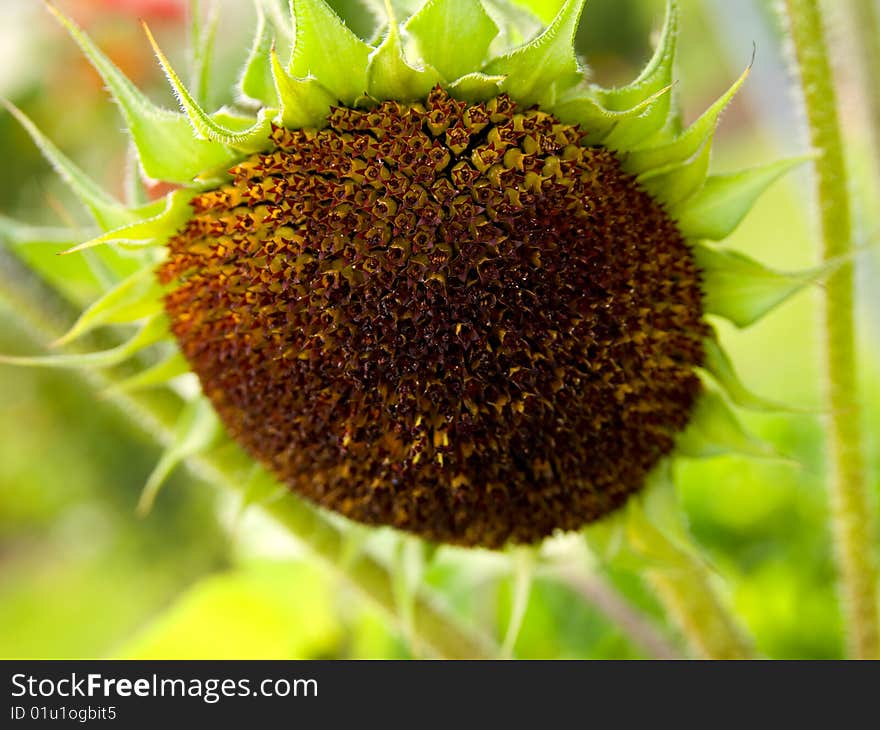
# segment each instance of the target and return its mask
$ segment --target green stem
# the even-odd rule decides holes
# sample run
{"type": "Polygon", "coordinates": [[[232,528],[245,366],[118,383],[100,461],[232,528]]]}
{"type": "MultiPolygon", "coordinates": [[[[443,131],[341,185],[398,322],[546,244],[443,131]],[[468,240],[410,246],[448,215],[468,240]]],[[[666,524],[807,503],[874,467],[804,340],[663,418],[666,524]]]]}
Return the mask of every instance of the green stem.
{"type": "MultiPolygon", "coordinates": [[[[855,317],[854,313],[855,263],[841,265],[828,279],[825,290],[823,320],[825,341],[824,364],[828,382],[830,485],[833,525],[840,571],[841,589],[851,655],[860,658],[880,658],[880,633],[877,600],[878,575],[872,540],[872,514],[863,446],[862,418],[857,385],[855,317]]],[[[851,212],[842,136],[837,109],[837,101],[821,13],[817,0],[785,0],[784,8],[794,48],[806,109],[812,146],[820,153],[816,167],[824,261],[839,258],[846,259],[853,251],[851,212]]]]}
{"type": "Polygon", "coordinates": [[[729,611],[721,603],[711,584],[711,575],[703,564],[694,559],[685,570],[650,570],[646,577],[668,613],[678,626],[696,654],[706,658],[718,660],[748,659],[754,657],[752,648],[730,616],[729,611]]]}
{"type": "MultiPolygon", "coordinates": [[[[395,622],[398,616],[393,577],[386,565],[366,554],[349,555],[344,533],[318,511],[302,500],[293,497],[271,501],[260,505],[271,517],[293,534],[300,543],[332,570],[343,572],[348,582],[379,607],[395,622]]],[[[0,246],[0,295],[9,302],[20,319],[46,339],[55,339],[65,332],[78,312],[7,250],[0,246]]],[[[496,656],[498,650],[488,638],[461,623],[456,617],[442,607],[438,598],[423,587],[413,598],[413,627],[421,643],[439,656],[447,658],[488,658],[496,656]]],[[[181,399],[169,389],[155,389],[126,393],[107,389],[115,382],[114,370],[82,372],[88,383],[106,395],[108,400],[165,446],[173,439],[175,424],[182,405],[181,399]]],[[[242,496],[251,464],[241,451],[231,448],[224,448],[189,459],[186,463],[194,473],[208,482],[225,487],[242,496]]]]}

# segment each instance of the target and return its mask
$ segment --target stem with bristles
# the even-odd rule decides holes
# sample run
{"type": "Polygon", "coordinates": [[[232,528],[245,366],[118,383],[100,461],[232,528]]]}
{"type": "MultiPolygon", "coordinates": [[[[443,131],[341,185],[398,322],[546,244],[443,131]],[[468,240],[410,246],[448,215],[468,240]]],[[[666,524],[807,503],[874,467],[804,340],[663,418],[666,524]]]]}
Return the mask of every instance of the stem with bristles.
{"type": "Polygon", "coordinates": [[[872,537],[872,514],[863,443],[862,418],[858,389],[855,317],[855,259],[850,258],[854,248],[847,172],[835,88],[823,23],[823,16],[817,0],[784,0],[784,12],[793,44],[796,67],[800,77],[812,145],[820,155],[816,161],[817,189],[820,214],[823,261],[838,259],[845,260],[828,279],[825,289],[823,318],[824,338],[824,364],[828,382],[830,485],[833,522],[850,654],[859,658],[880,658],[880,618],[878,614],[878,573],[872,537]]]}

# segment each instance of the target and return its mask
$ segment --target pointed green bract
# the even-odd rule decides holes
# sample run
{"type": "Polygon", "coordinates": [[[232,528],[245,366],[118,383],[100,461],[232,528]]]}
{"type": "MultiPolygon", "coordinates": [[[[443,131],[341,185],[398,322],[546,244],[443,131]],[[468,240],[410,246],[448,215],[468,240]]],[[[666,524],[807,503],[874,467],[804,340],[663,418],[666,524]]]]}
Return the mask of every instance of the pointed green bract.
{"type": "Polygon", "coordinates": [[[619,111],[629,109],[639,104],[648,96],[671,84],[677,43],[678,25],[678,9],[676,0],[668,0],[665,23],[658,46],[652,58],[636,80],[625,86],[615,89],[604,89],[596,86],[596,97],[607,109],[619,111]]]}
{"type": "Polygon", "coordinates": [[[138,151],[140,163],[145,175],[153,179],[189,185],[199,173],[232,164],[237,154],[218,142],[194,139],[189,121],[185,116],[157,107],[99,50],[82,30],[50,4],[50,9],[69,32],[103,79],[126,119],[129,131],[138,151]]]}
{"type": "Polygon", "coordinates": [[[14,365],[59,368],[85,368],[90,367],[99,368],[110,367],[120,364],[142,349],[168,338],[169,334],[167,319],[163,315],[151,318],[129,341],[109,350],[92,353],[26,357],[19,357],[0,355],[0,363],[14,365]]]}
{"type": "Polygon", "coordinates": [[[780,161],[736,173],[708,177],[702,189],[689,199],[669,210],[670,216],[677,221],[680,230],[685,237],[697,239],[722,240],[732,233],[743,219],[763,192],[775,181],[785,173],[813,157],[813,154],[780,161]]]}
{"type": "Polygon", "coordinates": [[[660,41],[652,59],[636,80],[626,86],[616,89],[591,88],[597,102],[610,111],[626,111],[642,105],[645,99],[657,95],[655,101],[639,115],[626,120],[625,124],[617,125],[602,142],[613,150],[627,150],[632,149],[666,126],[670,119],[678,114],[672,103],[672,95],[663,91],[671,89],[678,31],[678,11],[676,2],[670,0],[667,7],[667,15],[660,41]]]}
{"type": "Polygon", "coordinates": [[[295,39],[292,57],[288,69],[289,75],[296,79],[314,78],[343,104],[351,105],[366,92],[367,61],[371,51],[370,47],[355,35],[323,0],[291,0],[291,11],[295,20],[295,39]]]}
{"type": "Polygon", "coordinates": [[[190,372],[190,367],[188,362],[178,350],[151,366],[115,384],[107,389],[106,393],[128,393],[149,388],[168,385],[172,380],[190,372]]]}
{"type": "Polygon", "coordinates": [[[547,106],[548,94],[558,93],[582,80],[582,74],[574,50],[574,38],[585,0],[566,0],[553,22],[537,38],[501,57],[490,61],[483,70],[487,74],[507,76],[500,88],[522,105],[543,104],[547,106]]]}
{"type": "Polygon", "coordinates": [[[500,94],[500,84],[504,81],[504,76],[492,76],[477,72],[459,78],[449,86],[449,92],[455,98],[472,103],[489,100],[500,94]]]}
{"type": "Polygon", "coordinates": [[[76,242],[81,239],[74,230],[64,227],[58,227],[36,226],[13,219],[0,214],[0,238],[6,245],[19,246],[37,244],[57,244],[68,245],[76,242]]]}
{"type": "Polygon", "coordinates": [[[773,448],[748,432],[731,409],[722,395],[712,388],[704,387],[704,391],[700,396],[693,410],[688,426],[676,439],[676,449],[679,454],[693,458],[711,458],[724,455],[740,455],[761,458],[780,458],[773,448]]]}
{"type": "Polygon", "coordinates": [[[183,461],[209,448],[222,431],[219,421],[210,404],[205,398],[199,397],[185,406],[175,429],[174,438],[163,453],[143,489],[137,508],[138,514],[142,516],[148,514],[152,507],[160,489],[175,468],[183,461]]]}
{"type": "Polygon", "coordinates": [[[416,14],[407,21],[405,28],[414,39],[424,62],[436,69],[446,81],[450,82],[472,73],[481,68],[488,55],[490,44],[499,32],[498,27],[485,10],[479,0],[428,0],[416,14]]]}
{"type": "Polygon", "coordinates": [[[586,133],[585,144],[600,144],[616,150],[615,144],[608,144],[609,136],[613,133],[615,138],[624,140],[631,135],[641,138],[645,125],[645,120],[662,116],[665,112],[665,102],[661,102],[661,97],[669,94],[672,87],[666,87],[645,99],[635,107],[624,111],[611,111],[605,108],[597,101],[589,90],[578,89],[562,96],[553,106],[553,112],[563,122],[580,125],[586,133]]]}
{"type": "Polygon", "coordinates": [[[425,98],[433,87],[440,82],[440,75],[435,69],[427,65],[419,69],[410,65],[405,58],[397,24],[392,20],[384,40],[370,57],[367,73],[367,91],[370,96],[379,100],[391,99],[405,101],[413,101],[425,98]]]}
{"type": "Polygon", "coordinates": [[[489,50],[495,55],[506,53],[509,49],[522,44],[540,32],[545,24],[536,14],[513,0],[481,0],[481,4],[499,29],[499,33],[489,50]]]}
{"type": "Polygon", "coordinates": [[[704,309],[708,313],[723,317],[741,328],[751,325],[794,294],[821,279],[829,273],[827,266],[799,272],[781,272],[771,269],[748,257],[735,251],[713,248],[698,244],[693,247],[696,262],[702,271],[704,282],[704,309]]]}
{"type": "Polygon", "coordinates": [[[150,268],[144,268],[131,275],[106,292],[102,297],[87,308],[68,332],[53,344],[57,346],[66,345],[88,332],[100,327],[113,324],[130,323],[147,316],[157,314],[162,311],[161,299],[163,291],[150,268]]]}
{"type": "Polygon", "coordinates": [[[734,404],[740,407],[755,411],[767,411],[778,412],[790,409],[772,400],[764,398],[755,394],[744,385],[737,373],[729,357],[714,335],[704,340],[704,350],[705,356],[703,367],[722,388],[734,404]]]}
{"type": "Polygon", "coordinates": [[[27,132],[55,171],[74,193],[79,200],[88,210],[98,225],[105,231],[135,221],[138,217],[107,193],[89,177],[54,145],[25,114],[9,101],[1,100],[5,107],[18,121],[27,132]]]}
{"type": "Polygon", "coordinates": [[[335,104],[335,97],[314,78],[294,79],[289,76],[282,66],[274,50],[271,53],[271,62],[274,82],[281,104],[281,108],[276,121],[283,126],[290,128],[324,127],[331,106],[335,104]]]}
{"type": "Polygon", "coordinates": [[[226,127],[216,121],[202,109],[196,100],[185,87],[165,55],[161,50],[146,23],[142,23],[144,30],[175,95],[194,130],[200,137],[249,153],[258,151],[265,147],[268,141],[271,127],[270,117],[276,111],[272,109],[261,109],[257,120],[252,120],[252,126],[244,131],[237,131],[226,127]]]}
{"type": "Polygon", "coordinates": [[[712,147],[711,140],[707,140],[699,151],[689,160],[681,164],[673,164],[640,176],[639,181],[644,188],[656,198],[668,206],[672,206],[688,198],[703,185],[707,177],[712,147]]]}
{"type": "Polygon", "coordinates": [[[258,103],[264,107],[278,107],[280,103],[273,78],[270,55],[273,45],[272,36],[263,5],[263,0],[254,0],[257,17],[257,25],[254,40],[247,60],[239,78],[238,89],[240,94],[244,99],[258,103]]]}
{"type": "Polygon", "coordinates": [[[69,254],[102,245],[113,244],[125,244],[131,246],[147,246],[164,244],[168,237],[177,231],[193,215],[190,203],[197,194],[195,190],[179,189],[167,195],[164,201],[157,201],[164,206],[160,213],[150,218],[125,226],[113,230],[80,244],[65,252],[69,254]]]}
{"type": "Polygon", "coordinates": [[[721,114],[744,83],[751,69],[751,64],[725,94],[708,109],[698,120],[668,143],[650,147],[641,148],[627,153],[622,162],[622,166],[629,172],[638,174],[671,165],[683,163],[692,157],[703,147],[711,142],[721,114]]]}

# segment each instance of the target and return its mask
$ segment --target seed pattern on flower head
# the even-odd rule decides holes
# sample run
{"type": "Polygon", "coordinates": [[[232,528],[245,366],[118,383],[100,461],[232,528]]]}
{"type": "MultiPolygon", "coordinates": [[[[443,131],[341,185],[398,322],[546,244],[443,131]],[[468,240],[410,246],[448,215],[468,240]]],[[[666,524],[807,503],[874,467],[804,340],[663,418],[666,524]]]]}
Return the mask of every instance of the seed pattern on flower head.
{"type": "Polygon", "coordinates": [[[293,490],[358,521],[391,525],[445,542],[496,547],[509,542],[533,542],[559,529],[576,529],[614,509],[643,485],[647,472],[672,449],[674,434],[684,427],[701,386],[692,369],[702,363],[705,335],[699,273],[690,250],[663,209],[626,174],[611,151],[583,146],[584,132],[537,109],[519,110],[506,95],[471,106],[436,88],[423,105],[384,102],[369,110],[335,108],[323,130],[273,128],[273,148],[234,167],[232,182],[194,198],[195,215],[169,242],[170,255],[159,271],[161,281],[175,284],[165,301],[174,334],[230,433],[293,490]]]}

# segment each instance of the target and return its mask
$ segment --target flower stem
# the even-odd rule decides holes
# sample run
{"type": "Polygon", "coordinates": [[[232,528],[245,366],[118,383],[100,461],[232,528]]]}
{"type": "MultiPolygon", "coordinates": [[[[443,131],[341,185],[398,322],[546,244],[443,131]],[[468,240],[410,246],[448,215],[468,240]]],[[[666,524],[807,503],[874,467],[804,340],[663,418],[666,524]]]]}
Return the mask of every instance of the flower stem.
{"type": "Polygon", "coordinates": [[[693,650],[700,656],[711,659],[721,660],[748,659],[753,657],[753,650],[718,598],[711,584],[711,576],[705,566],[696,560],[685,570],[676,571],[664,570],[648,571],[647,578],[666,610],[681,630],[693,650]]]}
{"type": "MultiPolygon", "coordinates": [[[[363,552],[344,560],[347,547],[344,533],[317,510],[300,499],[292,497],[261,503],[262,509],[287,530],[309,551],[333,570],[343,572],[348,582],[379,607],[394,621],[398,618],[393,576],[383,563],[363,552]]],[[[65,332],[78,313],[73,307],[7,250],[0,246],[0,295],[11,304],[20,319],[43,337],[54,340],[65,332]]],[[[413,595],[413,628],[421,643],[437,655],[446,658],[489,658],[497,655],[497,648],[487,637],[468,626],[442,607],[439,598],[423,587],[413,595]]],[[[114,369],[80,372],[89,384],[105,394],[108,400],[165,446],[174,438],[175,424],[182,402],[178,395],[165,388],[126,392],[110,388],[114,381],[114,369]]],[[[220,485],[240,494],[245,488],[251,463],[239,449],[224,448],[188,459],[186,464],[196,474],[210,483],[220,485]]]]}
{"type": "MultiPolygon", "coordinates": [[[[872,514],[863,446],[862,424],[858,390],[854,304],[855,294],[855,264],[851,261],[842,265],[828,279],[825,290],[823,318],[824,336],[824,365],[828,383],[830,484],[832,514],[850,654],[859,658],[880,658],[880,625],[877,602],[878,575],[872,540],[872,514]]],[[[837,109],[837,100],[821,12],[817,0],[784,0],[784,11],[793,45],[805,104],[812,145],[821,156],[815,161],[820,212],[823,261],[846,257],[853,252],[851,210],[842,136],[837,109]]]]}

